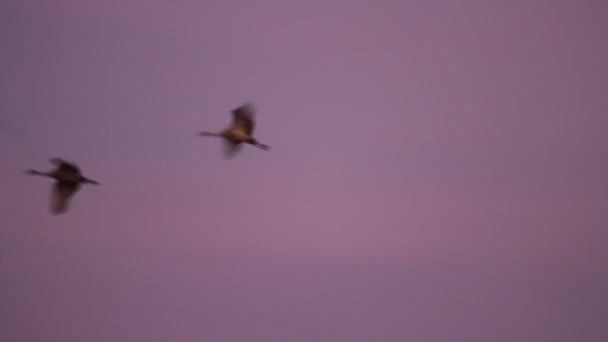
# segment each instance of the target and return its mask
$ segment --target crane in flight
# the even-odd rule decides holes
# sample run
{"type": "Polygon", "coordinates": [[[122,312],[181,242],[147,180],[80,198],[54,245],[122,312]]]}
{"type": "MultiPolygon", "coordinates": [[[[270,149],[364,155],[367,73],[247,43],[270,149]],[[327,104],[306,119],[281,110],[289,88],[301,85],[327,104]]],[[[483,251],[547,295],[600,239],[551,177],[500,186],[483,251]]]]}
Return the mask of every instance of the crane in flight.
{"type": "Polygon", "coordinates": [[[219,132],[211,132],[203,131],[195,135],[209,137],[218,137],[223,138],[225,155],[226,159],[230,158],[239,151],[243,143],[249,144],[264,150],[270,150],[269,146],[258,142],[253,136],[255,125],[255,109],[252,103],[246,103],[231,111],[232,119],[231,125],[219,132]]]}
{"type": "Polygon", "coordinates": [[[53,158],[49,160],[57,167],[54,170],[46,172],[37,171],[32,169],[25,171],[25,174],[49,177],[55,179],[55,183],[52,189],[51,207],[50,208],[51,212],[55,214],[66,213],[70,202],[74,195],[80,188],[82,184],[90,184],[99,185],[98,182],[83,176],[78,166],[72,163],[59,158],[53,158]]]}

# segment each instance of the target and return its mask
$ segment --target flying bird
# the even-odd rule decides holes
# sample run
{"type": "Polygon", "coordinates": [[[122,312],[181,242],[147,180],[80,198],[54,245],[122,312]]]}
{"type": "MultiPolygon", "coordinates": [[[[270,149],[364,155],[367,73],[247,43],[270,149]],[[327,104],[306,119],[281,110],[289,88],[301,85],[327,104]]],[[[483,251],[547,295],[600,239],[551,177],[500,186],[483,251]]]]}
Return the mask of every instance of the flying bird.
{"type": "Polygon", "coordinates": [[[83,176],[78,166],[70,162],[68,162],[59,158],[53,158],[49,161],[55,165],[56,165],[56,169],[48,172],[42,172],[31,169],[24,172],[25,174],[43,176],[52,178],[56,180],[52,190],[52,196],[50,209],[52,213],[59,214],[67,212],[70,201],[74,195],[80,188],[82,184],[90,184],[99,185],[98,182],[83,176]]]}
{"type": "Polygon", "coordinates": [[[231,111],[232,115],[232,122],[230,126],[219,132],[211,132],[203,131],[196,134],[197,136],[215,137],[223,138],[224,144],[224,150],[226,159],[230,158],[238,152],[244,143],[252,145],[264,150],[270,150],[269,146],[258,142],[253,136],[255,125],[255,107],[250,103],[246,103],[231,111]]]}

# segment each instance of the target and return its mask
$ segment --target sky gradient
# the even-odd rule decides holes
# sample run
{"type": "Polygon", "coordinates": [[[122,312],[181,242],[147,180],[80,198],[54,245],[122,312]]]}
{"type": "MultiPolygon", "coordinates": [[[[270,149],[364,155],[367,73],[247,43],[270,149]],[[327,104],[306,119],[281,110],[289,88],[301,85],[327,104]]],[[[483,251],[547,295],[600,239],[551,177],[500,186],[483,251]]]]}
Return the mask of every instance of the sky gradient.
{"type": "Polygon", "coordinates": [[[608,341],[608,157],[608,43],[608,4],[597,0],[433,1],[374,1],[2,0],[0,10],[0,340],[15,342],[57,342],[198,341],[238,342],[567,341],[608,341]],[[55,217],[48,212],[50,180],[21,175],[26,168],[51,169],[50,157],[71,159],[102,186],[83,188],[75,197],[68,214],[55,217]],[[195,131],[223,129],[230,119],[228,111],[249,100],[258,106],[257,138],[272,147],[270,153],[247,146],[234,160],[224,161],[219,140],[194,137],[195,131]]]}

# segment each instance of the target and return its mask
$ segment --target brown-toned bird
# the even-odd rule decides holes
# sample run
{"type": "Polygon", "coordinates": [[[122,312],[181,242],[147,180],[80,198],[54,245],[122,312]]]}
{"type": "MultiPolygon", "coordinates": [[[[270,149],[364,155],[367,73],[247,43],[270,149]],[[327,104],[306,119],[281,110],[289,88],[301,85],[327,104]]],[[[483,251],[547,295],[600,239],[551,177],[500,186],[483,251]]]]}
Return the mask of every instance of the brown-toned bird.
{"type": "Polygon", "coordinates": [[[231,125],[225,129],[219,132],[211,132],[203,131],[196,134],[200,136],[215,137],[219,137],[223,138],[225,155],[226,159],[232,157],[235,153],[239,151],[243,143],[246,143],[255,146],[264,150],[270,150],[269,146],[258,142],[253,136],[255,125],[255,107],[250,103],[246,103],[231,111],[233,117],[231,125]]]}
{"type": "Polygon", "coordinates": [[[59,214],[67,212],[68,207],[71,199],[80,188],[81,184],[90,184],[99,185],[99,183],[83,176],[79,168],[74,164],[58,158],[53,158],[49,161],[58,167],[54,170],[46,172],[42,172],[30,169],[25,172],[25,174],[43,176],[52,178],[56,180],[52,190],[52,196],[50,209],[52,213],[59,214]]]}

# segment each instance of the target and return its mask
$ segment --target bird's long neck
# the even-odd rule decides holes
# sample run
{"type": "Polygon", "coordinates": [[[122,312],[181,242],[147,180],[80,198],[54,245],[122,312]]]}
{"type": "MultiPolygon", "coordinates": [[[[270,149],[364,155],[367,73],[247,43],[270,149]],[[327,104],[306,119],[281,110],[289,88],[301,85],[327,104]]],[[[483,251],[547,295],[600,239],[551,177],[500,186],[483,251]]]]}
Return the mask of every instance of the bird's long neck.
{"type": "Polygon", "coordinates": [[[204,131],[200,133],[199,134],[199,135],[204,136],[214,137],[218,137],[222,136],[222,133],[220,132],[210,132],[204,131]]]}
{"type": "Polygon", "coordinates": [[[43,172],[31,169],[27,171],[24,173],[31,175],[43,176],[48,177],[52,177],[52,174],[49,172],[43,172]]]}

